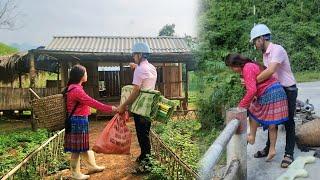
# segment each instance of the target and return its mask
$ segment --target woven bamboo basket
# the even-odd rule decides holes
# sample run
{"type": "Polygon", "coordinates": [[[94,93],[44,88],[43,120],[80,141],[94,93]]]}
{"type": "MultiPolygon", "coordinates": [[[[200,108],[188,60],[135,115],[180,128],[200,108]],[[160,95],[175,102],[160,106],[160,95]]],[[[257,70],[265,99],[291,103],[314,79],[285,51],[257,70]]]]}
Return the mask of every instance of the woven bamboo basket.
{"type": "Polygon", "coordinates": [[[300,145],[314,147],[320,147],[320,118],[318,118],[304,124],[299,127],[296,132],[296,136],[297,144],[300,145]]]}
{"type": "Polygon", "coordinates": [[[45,128],[52,131],[59,130],[63,129],[65,125],[66,111],[64,99],[62,94],[57,94],[33,100],[31,102],[36,121],[35,124],[37,128],[45,128]]]}

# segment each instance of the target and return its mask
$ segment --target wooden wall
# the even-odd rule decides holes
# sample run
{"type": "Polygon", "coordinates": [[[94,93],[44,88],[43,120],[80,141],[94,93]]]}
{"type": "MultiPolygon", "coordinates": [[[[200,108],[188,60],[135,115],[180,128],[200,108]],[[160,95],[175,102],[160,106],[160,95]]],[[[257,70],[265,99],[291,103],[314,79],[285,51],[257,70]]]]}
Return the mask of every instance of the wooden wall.
{"type": "Polygon", "coordinates": [[[123,86],[132,84],[133,74],[133,72],[129,69],[131,68],[124,67],[126,68],[122,68],[122,75],[123,77],[121,79],[121,75],[120,71],[103,71],[99,72],[99,81],[104,81],[105,83],[105,88],[106,88],[105,92],[103,92],[99,93],[106,97],[120,97],[121,93],[121,89],[123,86]]]}
{"type": "Polygon", "coordinates": [[[89,63],[80,63],[85,66],[87,71],[87,77],[88,75],[87,81],[84,85],[84,89],[90,96],[95,98],[99,98],[99,93],[98,74],[98,66],[97,62],[93,62],[89,63]]]}
{"type": "Polygon", "coordinates": [[[168,65],[163,66],[163,90],[164,88],[163,93],[166,97],[173,98],[181,98],[183,94],[182,93],[182,82],[183,84],[182,77],[182,67],[180,63],[178,66],[174,66],[172,65],[166,66],[168,65]]]}
{"type": "MultiPolygon", "coordinates": [[[[16,88],[4,87],[0,87],[0,110],[16,110],[29,109],[31,108],[30,104],[31,96],[29,91],[28,88],[16,88]]],[[[56,88],[34,88],[35,92],[41,97],[49,96],[50,95],[57,94],[61,92],[56,88]]]]}
{"type": "MultiPolygon", "coordinates": [[[[164,95],[169,98],[179,99],[183,99],[183,92],[182,69],[182,64],[176,65],[165,64],[167,65],[157,66],[157,80],[156,89],[160,91],[164,95]]],[[[123,77],[120,79],[121,73],[120,71],[103,71],[99,72],[99,81],[105,81],[105,88],[106,88],[105,92],[101,92],[100,94],[105,97],[113,97],[120,96],[121,92],[121,87],[132,84],[133,75],[133,71],[127,67],[123,67],[122,70],[123,77]]]]}

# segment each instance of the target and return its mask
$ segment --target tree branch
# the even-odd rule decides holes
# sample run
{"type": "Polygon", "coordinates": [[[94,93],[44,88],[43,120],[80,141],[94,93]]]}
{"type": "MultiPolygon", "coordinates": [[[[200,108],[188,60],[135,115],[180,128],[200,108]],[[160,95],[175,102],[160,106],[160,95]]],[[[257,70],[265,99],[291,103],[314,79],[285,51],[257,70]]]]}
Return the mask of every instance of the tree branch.
{"type": "Polygon", "coordinates": [[[14,30],[16,26],[16,22],[18,15],[18,14],[16,11],[18,6],[16,5],[15,0],[6,0],[2,2],[4,3],[0,3],[0,29],[5,29],[14,30]]]}

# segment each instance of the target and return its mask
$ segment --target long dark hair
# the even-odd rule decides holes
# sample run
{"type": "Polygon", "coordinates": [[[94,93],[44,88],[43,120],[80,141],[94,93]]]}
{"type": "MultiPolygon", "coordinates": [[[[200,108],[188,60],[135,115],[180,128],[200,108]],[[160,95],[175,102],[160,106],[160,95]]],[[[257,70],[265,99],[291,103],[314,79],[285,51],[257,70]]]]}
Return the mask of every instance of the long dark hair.
{"type": "Polygon", "coordinates": [[[67,85],[68,86],[72,84],[76,84],[80,83],[80,82],[84,75],[86,71],[86,68],[83,66],[79,64],[72,66],[69,76],[69,79],[67,85]]]}
{"type": "Polygon", "coordinates": [[[257,62],[246,57],[240,54],[234,53],[236,54],[228,54],[225,59],[225,62],[226,66],[231,67],[239,67],[243,68],[244,67],[246,63],[253,63],[259,66],[260,70],[262,70],[266,69],[266,67],[257,62]]]}

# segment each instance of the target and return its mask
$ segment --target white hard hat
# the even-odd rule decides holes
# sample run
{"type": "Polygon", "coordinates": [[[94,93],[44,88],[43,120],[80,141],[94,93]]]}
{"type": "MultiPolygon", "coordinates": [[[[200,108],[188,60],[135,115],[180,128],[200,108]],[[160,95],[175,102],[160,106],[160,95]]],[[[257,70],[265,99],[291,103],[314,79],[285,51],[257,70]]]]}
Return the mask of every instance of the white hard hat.
{"type": "Polygon", "coordinates": [[[135,43],[132,49],[132,53],[144,53],[149,54],[151,53],[150,46],[149,48],[148,44],[140,42],[139,43],[135,43]]]}
{"type": "Polygon", "coordinates": [[[250,36],[250,42],[254,41],[252,40],[263,35],[270,34],[271,34],[271,32],[269,28],[264,24],[258,24],[254,26],[251,31],[250,36]]]}

